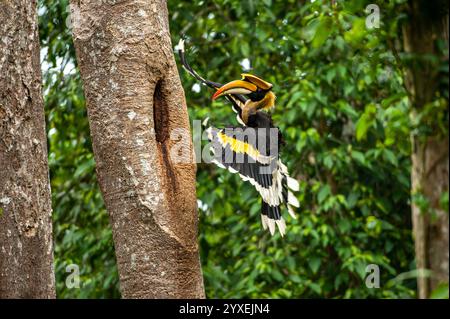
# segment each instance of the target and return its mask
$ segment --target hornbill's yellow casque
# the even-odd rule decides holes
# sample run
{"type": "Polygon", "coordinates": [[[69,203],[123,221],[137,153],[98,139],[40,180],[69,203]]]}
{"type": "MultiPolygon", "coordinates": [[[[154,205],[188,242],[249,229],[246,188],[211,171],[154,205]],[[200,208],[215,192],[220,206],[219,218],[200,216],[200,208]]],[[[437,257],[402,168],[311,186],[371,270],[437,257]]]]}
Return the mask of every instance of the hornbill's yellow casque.
{"type": "Polygon", "coordinates": [[[282,143],[282,137],[277,127],[274,126],[270,115],[266,112],[275,106],[275,95],[272,91],[272,85],[256,76],[249,74],[242,74],[242,79],[230,82],[224,85],[204,79],[198,73],[193,70],[186,60],[183,40],[179,40],[178,49],[183,67],[195,78],[210,87],[216,90],[212,98],[215,99],[224,95],[231,102],[233,110],[237,113],[237,121],[242,125],[237,127],[228,127],[220,129],[211,127],[207,129],[213,155],[213,163],[222,168],[226,168],[233,173],[238,173],[244,181],[249,181],[261,195],[262,199],[261,216],[263,228],[268,229],[273,236],[276,224],[282,236],[285,234],[286,225],[280,210],[282,203],[287,206],[289,214],[296,219],[292,206],[299,207],[299,203],[292,191],[299,191],[299,183],[288,175],[287,167],[279,159],[278,150],[282,143]]]}

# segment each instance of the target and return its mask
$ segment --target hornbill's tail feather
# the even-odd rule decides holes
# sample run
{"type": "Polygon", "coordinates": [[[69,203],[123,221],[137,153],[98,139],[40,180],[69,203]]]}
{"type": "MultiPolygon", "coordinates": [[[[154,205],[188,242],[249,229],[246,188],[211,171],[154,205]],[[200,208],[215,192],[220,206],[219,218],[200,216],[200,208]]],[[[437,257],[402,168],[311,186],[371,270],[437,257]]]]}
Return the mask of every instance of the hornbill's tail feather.
{"type": "Polygon", "coordinates": [[[294,196],[293,192],[299,192],[299,182],[293,178],[289,176],[287,168],[279,159],[278,161],[278,165],[281,175],[281,195],[283,201],[287,207],[288,211],[292,218],[296,219],[294,207],[299,208],[299,203],[298,199],[294,196]]]}
{"type": "Polygon", "coordinates": [[[286,225],[284,220],[281,214],[281,210],[280,205],[272,206],[266,203],[263,198],[261,208],[261,216],[263,228],[264,229],[268,228],[272,236],[275,232],[275,226],[277,226],[281,235],[284,236],[286,232],[286,225]]]}
{"type": "Polygon", "coordinates": [[[186,71],[194,77],[194,78],[208,86],[214,89],[219,89],[222,85],[223,84],[207,80],[202,77],[194,70],[192,68],[189,64],[186,58],[185,54],[185,50],[184,39],[180,39],[179,43],[178,44],[178,51],[182,65],[186,71]]]}

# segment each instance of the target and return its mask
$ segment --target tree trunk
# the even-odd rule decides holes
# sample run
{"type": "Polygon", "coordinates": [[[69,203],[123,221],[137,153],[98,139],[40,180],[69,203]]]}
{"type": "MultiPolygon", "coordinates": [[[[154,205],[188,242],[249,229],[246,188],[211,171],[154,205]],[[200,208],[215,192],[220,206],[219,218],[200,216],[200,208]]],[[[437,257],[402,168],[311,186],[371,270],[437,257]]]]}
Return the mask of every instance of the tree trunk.
{"type": "Polygon", "coordinates": [[[40,63],[39,58],[40,51],[39,44],[36,1],[26,0],[0,1],[0,182],[0,298],[55,298],[52,237],[51,198],[48,168],[44,110],[42,95],[40,63]]]}
{"type": "MultiPolygon", "coordinates": [[[[449,142],[448,137],[438,133],[434,133],[429,136],[412,135],[413,152],[412,157],[412,194],[424,194],[429,204],[426,212],[413,201],[412,208],[413,231],[415,238],[416,261],[418,269],[428,269],[432,271],[431,277],[422,276],[418,277],[418,298],[428,298],[433,290],[441,283],[448,283],[449,273],[449,225],[448,212],[441,208],[440,201],[442,194],[449,190],[449,142]]],[[[425,55],[435,55],[439,57],[448,59],[448,57],[440,57],[437,47],[437,40],[442,39],[446,42],[448,51],[448,1],[428,1],[421,0],[409,2],[409,22],[404,29],[404,43],[406,52],[415,54],[416,62],[410,65],[405,81],[410,92],[413,109],[413,116],[421,112],[426,104],[436,100],[439,88],[440,74],[437,66],[430,60],[425,59],[425,55]]],[[[444,125],[448,128],[448,122],[444,125]]]]}
{"type": "Polygon", "coordinates": [[[71,7],[74,43],[83,81],[99,182],[112,225],[118,265],[122,296],[126,298],[204,298],[204,290],[197,243],[197,214],[195,180],[196,167],[193,155],[186,104],[175,61],[170,37],[166,2],[162,0],[140,1],[73,1],[71,7]]]}

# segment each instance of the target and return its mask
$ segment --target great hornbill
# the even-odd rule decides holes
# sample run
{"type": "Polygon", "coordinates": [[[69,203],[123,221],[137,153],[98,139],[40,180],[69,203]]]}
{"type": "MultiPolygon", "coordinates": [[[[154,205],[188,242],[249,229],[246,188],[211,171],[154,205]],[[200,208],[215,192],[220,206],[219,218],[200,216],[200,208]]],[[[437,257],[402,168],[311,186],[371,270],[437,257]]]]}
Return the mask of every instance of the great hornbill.
{"type": "Polygon", "coordinates": [[[279,158],[278,149],[283,143],[280,131],[274,126],[271,116],[266,112],[274,107],[276,97],[272,90],[273,85],[251,74],[242,74],[242,79],[223,84],[206,80],[194,71],[187,61],[185,55],[184,40],[179,40],[178,51],[182,64],[186,71],[199,81],[216,90],[213,96],[213,100],[224,95],[231,102],[233,110],[237,113],[237,120],[241,126],[232,126],[220,129],[209,127],[207,131],[213,155],[213,163],[222,168],[228,169],[231,173],[238,173],[243,180],[251,183],[262,197],[261,216],[263,228],[268,229],[273,236],[276,224],[283,237],[286,230],[285,222],[281,214],[281,205],[285,204],[291,217],[296,218],[293,207],[299,207],[299,202],[291,191],[299,191],[299,182],[290,177],[286,167],[279,158]]]}

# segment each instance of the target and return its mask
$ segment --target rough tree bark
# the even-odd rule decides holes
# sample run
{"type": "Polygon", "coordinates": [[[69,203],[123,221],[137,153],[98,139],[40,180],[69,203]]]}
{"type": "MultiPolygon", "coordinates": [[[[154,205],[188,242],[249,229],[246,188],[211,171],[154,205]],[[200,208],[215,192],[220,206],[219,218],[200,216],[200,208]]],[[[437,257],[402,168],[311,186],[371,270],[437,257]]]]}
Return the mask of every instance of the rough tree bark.
{"type": "Polygon", "coordinates": [[[51,203],[50,187],[48,173],[47,148],[39,55],[39,43],[36,1],[26,0],[0,1],[0,182],[0,298],[55,298],[53,262],[51,203]]]}
{"type": "Polygon", "coordinates": [[[204,290],[197,243],[197,214],[195,180],[196,166],[194,160],[185,99],[174,58],[169,30],[167,4],[164,0],[128,1],[74,1],[70,2],[75,47],[84,87],[99,182],[112,225],[117,258],[122,296],[126,298],[204,298],[204,290]]]}
{"type": "MultiPolygon", "coordinates": [[[[413,231],[415,239],[416,262],[418,269],[430,269],[432,273],[431,277],[422,276],[418,278],[418,298],[428,298],[431,292],[441,283],[448,283],[449,275],[449,225],[448,212],[440,207],[440,199],[443,193],[449,189],[449,144],[448,136],[434,135],[426,137],[412,135],[413,152],[412,157],[412,194],[419,192],[426,196],[429,203],[429,211],[424,212],[413,202],[412,209],[413,231]]],[[[448,1],[435,1],[415,0],[409,2],[409,22],[404,29],[404,43],[406,52],[414,54],[421,60],[409,66],[405,80],[411,96],[414,113],[418,113],[426,104],[434,100],[439,89],[440,74],[438,68],[429,60],[423,59],[428,55],[438,55],[437,40],[442,39],[446,42],[448,51],[448,1]]]]}

